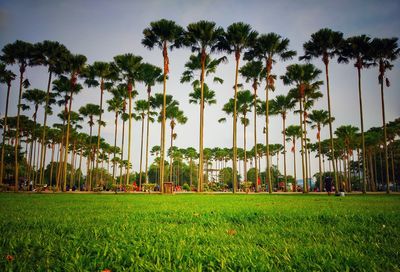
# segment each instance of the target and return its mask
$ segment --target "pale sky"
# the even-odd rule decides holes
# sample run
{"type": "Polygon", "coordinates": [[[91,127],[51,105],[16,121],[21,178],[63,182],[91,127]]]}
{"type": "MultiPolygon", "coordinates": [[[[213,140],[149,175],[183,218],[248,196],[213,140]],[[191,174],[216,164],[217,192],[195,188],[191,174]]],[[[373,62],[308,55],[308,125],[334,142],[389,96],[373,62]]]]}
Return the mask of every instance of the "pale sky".
{"type": "MultiPolygon", "coordinates": [[[[311,34],[324,27],[343,32],[345,37],[362,34],[382,38],[400,37],[400,2],[395,0],[373,1],[369,0],[349,1],[324,1],[316,0],[294,1],[245,1],[211,0],[197,1],[184,0],[110,1],[102,0],[98,1],[0,0],[0,48],[18,39],[34,43],[46,40],[56,40],[63,44],[73,53],[87,55],[89,65],[95,61],[112,61],[114,55],[129,53],[142,56],[144,61],[162,67],[162,53],[157,49],[150,51],[141,45],[142,32],[151,22],[164,18],[172,20],[184,27],[199,20],[215,21],[217,25],[225,28],[232,23],[242,21],[249,24],[260,33],[275,32],[290,40],[290,49],[297,51],[298,56],[303,54],[302,44],[309,40],[311,34]]],[[[168,94],[172,94],[188,117],[188,122],[184,125],[178,125],[176,129],[177,137],[176,146],[183,148],[192,146],[198,149],[199,113],[198,105],[189,104],[190,85],[178,83],[190,54],[190,49],[179,49],[170,53],[170,72],[167,87],[168,94]]],[[[339,64],[333,59],[330,66],[332,113],[335,118],[334,129],[339,126],[348,124],[359,126],[359,114],[356,70],[351,64],[345,65],[339,64]]],[[[232,121],[221,124],[216,121],[223,116],[222,107],[233,95],[234,75],[234,56],[228,56],[229,62],[220,66],[217,75],[225,80],[224,84],[218,85],[209,84],[216,93],[217,104],[205,109],[205,126],[204,143],[205,147],[232,147],[232,121]]],[[[362,72],[365,129],[382,125],[377,67],[362,72]]],[[[400,96],[399,61],[395,61],[393,70],[388,72],[392,87],[385,89],[386,117],[388,122],[400,116],[400,96]]],[[[79,96],[74,99],[73,110],[77,111],[85,103],[98,103],[100,99],[100,90],[85,87],[79,96]]],[[[46,89],[47,75],[45,68],[34,67],[27,70],[26,77],[31,81],[31,88],[46,89]]],[[[133,170],[139,171],[140,123],[133,124],[133,170]]],[[[270,119],[270,143],[282,143],[281,128],[281,118],[277,116],[270,119]]],[[[112,145],[114,134],[114,114],[106,112],[103,116],[108,125],[102,129],[102,136],[112,145]]],[[[16,115],[18,84],[16,80],[13,84],[9,116],[16,115]]],[[[285,63],[279,62],[273,67],[273,73],[279,76],[283,74],[287,65],[299,62],[297,57],[285,63]]],[[[152,124],[150,146],[159,145],[160,124],[152,124]]],[[[4,117],[6,90],[6,85],[0,85],[0,115],[4,117]]],[[[278,80],[272,98],[280,94],[286,94],[289,89],[278,80]]],[[[262,129],[265,119],[260,117],[258,121],[258,140],[265,144],[262,129]]],[[[248,131],[247,149],[251,149],[253,144],[252,119],[248,131]]],[[[327,109],[327,100],[325,96],[316,103],[315,109],[327,109]]],[[[146,93],[143,85],[137,84],[138,99],[146,99],[146,93]]],[[[298,124],[298,116],[289,113],[287,125],[298,124]]],[[[288,151],[288,174],[293,174],[292,154],[288,151]]],[[[243,147],[243,130],[239,125],[238,134],[238,146],[243,147]]],[[[314,60],[311,62],[323,71],[323,66],[321,60],[314,60]]],[[[327,126],[322,133],[322,139],[329,137],[327,126]]],[[[158,85],[152,90],[157,93],[162,92],[162,85],[158,85]]],[[[312,173],[317,169],[317,159],[313,159],[312,173]]],[[[50,123],[59,122],[54,114],[50,119],[50,123]]],[[[316,140],[316,132],[310,132],[311,140],[316,140]]],[[[323,85],[320,91],[325,95],[327,86],[323,85]]],[[[281,156],[280,169],[283,173],[283,156],[281,156]]],[[[105,93],[105,101],[111,98],[110,93],[105,93]]],[[[43,120],[43,111],[39,111],[39,120],[43,120]]],[[[261,97],[265,96],[261,86],[259,93],[261,97]]],[[[245,84],[245,89],[251,89],[250,84],[245,84]]],[[[84,124],[84,131],[88,132],[88,126],[84,124]]],[[[321,80],[325,80],[325,75],[321,74],[321,80]]],[[[61,109],[56,107],[55,113],[61,109]]],[[[16,67],[10,67],[16,72],[16,67]]],[[[298,167],[298,177],[301,172],[298,167]]],[[[290,143],[287,148],[290,152],[290,143]]]]}

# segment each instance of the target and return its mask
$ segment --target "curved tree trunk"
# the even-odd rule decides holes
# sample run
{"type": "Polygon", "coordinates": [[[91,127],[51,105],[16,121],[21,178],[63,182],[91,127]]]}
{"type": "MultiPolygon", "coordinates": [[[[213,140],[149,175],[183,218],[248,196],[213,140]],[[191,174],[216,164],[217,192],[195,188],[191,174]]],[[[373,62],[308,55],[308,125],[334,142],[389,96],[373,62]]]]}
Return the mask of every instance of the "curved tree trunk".
{"type": "Polygon", "coordinates": [[[360,118],[361,130],[362,150],[362,159],[363,171],[362,178],[363,184],[362,191],[365,195],[366,191],[366,154],[365,143],[364,130],[363,111],[362,97],[361,78],[361,68],[357,68],[358,76],[358,84],[359,102],[360,118]]]}
{"type": "Polygon", "coordinates": [[[255,191],[258,192],[258,162],[257,164],[258,160],[257,139],[257,82],[255,82],[253,83],[254,95],[253,105],[254,111],[254,153],[255,151],[254,156],[255,164],[254,162],[255,174],[255,191]]]}

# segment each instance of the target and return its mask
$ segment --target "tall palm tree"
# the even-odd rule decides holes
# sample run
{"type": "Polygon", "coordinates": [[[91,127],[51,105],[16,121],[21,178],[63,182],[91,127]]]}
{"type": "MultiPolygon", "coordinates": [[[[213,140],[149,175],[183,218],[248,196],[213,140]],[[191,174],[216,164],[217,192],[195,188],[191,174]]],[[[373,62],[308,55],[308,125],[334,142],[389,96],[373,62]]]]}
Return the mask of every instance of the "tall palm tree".
{"type": "MultiPolygon", "coordinates": [[[[187,118],[182,110],[180,110],[178,106],[180,104],[177,102],[172,105],[166,107],[166,118],[170,120],[171,135],[170,136],[170,147],[171,151],[174,147],[173,146],[173,141],[176,137],[176,133],[174,133],[174,130],[177,123],[181,124],[185,124],[187,122],[187,118]]],[[[169,171],[170,175],[169,182],[172,182],[172,175],[173,157],[171,154],[170,159],[170,169],[169,171]]]]}
{"type": "Polygon", "coordinates": [[[114,137],[113,162],[113,182],[115,182],[115,178],[116,162],[115,160],[117,148],[117,142],[118,122],[118,118],[121,113],[122,115],[122,111],[124,103],[123,94],[118,91],[120,89],[115,89],[111,92],[113,93],[113,98],[107,101],[108,106],[107,110],[109,111],[113,111],[115,114],[115,122],[114,137]]]}
{"type": "Polygon", "coordinates": [[[129,54],[115,56],[114,60],[120,71],[122,78],[126,79],[128,94],[129,101],[128,108],[129,115],[128,136],[128,153],[126,183],[127,185],[129,182],[129,177],[130,177],[129,173],[131,162],[130,164],[131,146],[131,141],[132,119],[132,94],[135,81],[136,80],[140,79],[140,73],[142,57],[133,55],[128,53],[129,54]]]}
{"type": "Polygon", "coordinates": [[[157,83],[162,83],[163,79],[162,69],[158,67],[148,63],[144,63],[141,67],[140,74],[140,81],[144,83],[147,88],[147,104],[148,106],[147,111],[146,134],[146,158],[145,167],[146,183],[148,183],[148,167],[149,147],[150,124],[152,120],[149,116],[153,115],[151,109],[150,100],[152,87],[157,83]]]}
{"type": "Polygon", "coordinates": [[[254,117],[253,121],[254,125],[254,148],[255,166],[254,164],[255,171],[256,191],[258,191],[258,161],[257,138],[257,121],[256,123],[257,117],[257,89],[259,84],[263,77],[262,74],[263,69],[261,61],[251,61],[242,66],[239,71],[241,76],[245,78],[246,82],[252,82],[252,87],[254,91],[253,98],[253,107],[254,117]]]}
{"type": "Polygon", "coordinates": [[[198,158],[198,154],[195,148],[191,147],[188,147],[185,152],[185,156],[189,159],[190,177],[190,187],[194,186],[193,185],[192,171],[193,167],[193,160],[197,159],[198,158]]]}
{"type": "Polygon", "coordinates": [[[366,193],[366,157],[364,129],[363,108],[362,99],[361,76],[361,69],[368,68],[371,64],[372,59],[371,52],[371,38],[365,35],[358,36],[354,36],[346,39],[344,45],[341,49],[340,56],[338,59],[339,62],[343,62],[347,63],[350,59],[355,61],[354,66],[357,69],[358,81],[359,108],[360,112],[361,136],[362,154],[362,161],[363,169],[362,173],[363,187],[362,189],[363,193],[366,193]]]}
{"type": "Polygon", "coordinates": [[[311,64],[295,64],[287,66],[285,75],[281,76],[282,80],[285,85],[293,85],[296,87],[290,91],[292,97],[296,98],[299,102],[300,125],[301,135],[301,144],[302,162],[302,166],[303,182],[304,188],[303,192],[307,192],[307,172],[305,162],[305,136],[303,123],[304,111],[305,98],[307,93],[312,93],[319,88],[322,82],[317,80],[321,71],[316,68],[311,64]]]}
{"type": "MultiPolygon", "coordinates": [[[[29,169],[33,169],[32,168],[33,143],[36,142],[36,136],[35,136],[37,120],[37,115],[39,108],[39,106],[45,104],[47,99],[45,98],[47,97],[46,92],[38,89],[31,89],[27,90],[23,93],[22,98],[29,103],[32,103],[34,106],[34,110],[33,117],[34,123],[32,133],[30,151],[29,165],[29,169]]],[[[30,182],[31,178],[28,170],[28,178],[30,182]]],[[[29,109],[29,105],[27,108],[29,109]]],[[[55,102],[54,98],[53,99],[55,102]]]]}
{"type": "Polygon", "coordinates": [[[322,173],[323,173],[322,168],[322,149],[320,135],[322,126],[328,125],[329,123],[329,115],[328,111],[322,110],[313,110],[308,116],[308,117],[312,123],[313,123],[312,128],[317,128],[318,149],[319,165],[319,172],[320,192],[324,191],[323,190],[323,188],[322,173]]]}
{"type": "Polygon", "coordinates": [[[223,29],[216,26],[215,22],[205,21],[203,20],[198,22],[189,24],[187,27],[187,30],[185,40],[186,45],[191,47],[192,52],[198,52],[201,57],[200,64],[201,62],[200,87],[200,121],[199,144],[199,160],[198,191],[202,192],[203,188],[203,183],[204,177],[202,172],[203,170],[203,152],[204,116],[204,89],[205,71],[207,55],[208,55],[214,50],[217,43],[223,33],[223,29]]]}
{"type": "Polygon", "coordinates": [[[70,77],[71,85],[69,99],[69,106],[67,114],[68,118],[67,119],[66,138],[65,143],[64,161],[63,184],[64,184],[63,188],[64,192],[66,190],[67,174],[67,161],[69,145],[69,137],[70,125],[71,115],[70,113],[72,109],[73,94],[77,92],[76,85],[77,87],[77,80],[78,76],[82,71],[85,67],[87,58],[83,55],[74,55],[69,58],[69,65],[68,69],[70,73],[70,77]]]}
{"type": "MultiPolygon", "coordinates": [[[[88,141],[89,139],[89,146],[90,146],[88,159],[89,159],[93,156],[91,147],[92,143],[92,129],[95,123],[94,118],[94,116],[99,116],[100,114],[100,106],[98,105],[89,103],[79,109],[79,113],[83,116],[89,118],[88,122],[90,129],[89,136],[88,141]]],[[[88,169],[87,171],[89,175],[88,177],[89,179],[89,185],[88,190],[91,190],[92,186],[91,181],[92,183],[91,173],[94,171],[90,171],[90,168],[88,169]]],[[[89,162],[88,165],[90,167],[90,164],[89,162]]]]}
{"type": "Polygon", "coordinates": [[[85,70],[83,75],[86,79],[85,82],[88,87],[96,87],[100,86],[100,112],[98,128],[97,143],[96,154],[95,155],[96,169],[98,169],[98,159],[100,148],[101,130],[103,106],[103,97],[105,86],[105,81],[111,77],[116,79],[117,75],[117,71],[116,71],[111,68],[116,67],[107,62],[95,61],[93,64],[88,66],[85,70]]]}
{"type": "MultiPolygon", "coordinates": [[[[180,81],[181,83],[188,82],[192,81],[192,86],[200,85],[201,78],[202,62],[201,52],[196,55],[192,54],[189,59],[185,64],[185,70],[182,74],[180,81]],[[199,74],[195,73],[199,71],[199,74]]],[[[206,55],[204,66],[204,72],[205,76],[216,73],[218,65],[227,61],[227,58],[224,56],[220,58],[214,59],[211,58],[210,55],[206,55]]],[[[219,77],[215,76],[213,78],[213,82],[223,84],[223,79],[219,77]]]]}
{"type": "Polygon", "coordinates": [[[287,184],[286,159],[286,119],[288,111],[292,110],[295,106],[295,101],[291,96],[287,95],[287,96],[283,95],[279,95],[275,97],[275,99],[271,101],[271,107],[274,115],[275,114],[280,114],[282,118],[282,125],[283,143],[284,165],[284,175],[285,189],[287,184]]]}
{"type": "MultiPolygon", "coordinates": [[[[47,95],[45,108],[47,109],[49,106],[51,85],[52,81],[53,74],[60,75],[67,69],[67,61],[71,54],[67,48],[63,45],[56,41],[46,40],[40,43],[35,44],[35,54],[37,54],[37,61],[41,64],[39,65],[47,66],[48,70],[47,95]]],[[[46,156],[46,152],[44,143],[46,138],[47,119],[48,111],[45,111],[44,116],[42,136],[41,139],[42,143],[40,161],[40,172],[39,183],[43,185],[44,175],[44,168],[46,156]]]]}
{"type": "MultiPolygon", "coordinates": [[[[298,59],[303,60],[310,60],[314,58],[322,57],[322,60],[325,66],[327,93],[328,104],[329,120],[331,120],[332,114],[331,110],[330,95],[329,72],[328,65],[329,67],[329,60],[339,54],[339,50],[343,45],[343,33],[324,28],[311,35],[311,40],[303,44],[304,51],[305,54],[298,59]]],[[[331,153],[333,157],[333,161],[335,161],[335,155],[333,137],[333,133],[332,124],[333,123],[329,122],[329,126],[331,149],[331,153]]],[[[335,163],[333,167],[336,194],[338,191],[338,182],[335,163]]]]}
{"type": "Polygon", "coordinates": [[[389,183],[389,165],[388,161],[387,138],[387,133],[385,117],[384,87],[384,81],[386,81],[386,86],[389,87],[390,85],[390,81],[386,75],[386,71],[392,69],[393,65],[391,62],[395,61],[399,57],[400,53],[400,49],[397,44],[398,38],[382,39],[375,38],[371,43],[372,51],[372,56],[374,60],[379,66],[379,80],[381,92],[381,99],[382,115],[384,138],[385,166],[386,178],[386,192],[389,193],[390,192],[389,183]]]}
{"type": "Polygon", "coordinates": [[[293,185],[294,191],[297,191],[297,187],[296,180],[297,182],[296,169],[296,139],[300,138],[301,136],[301,126],[293,125],[287,127],[285,133],[288,138],[285,140],[290,141],[292,141],[293,146],[292,147],[291,151],[293,152],[294,160],[293,158],[294,166],[294,187],[293,185]]]}
{"type": "Polygon", "coordinates": [[[143,30],[144,37],[142,40],[142,44],[146,47],[150,49],[157,47],[161,49],[164,61],[163,78],[163,114],[161,126],[161,163],[160,186],[161,192],[164,192],[163,184],[164,178],[164,171],[165,149],[165,125],[166,121],[165,117],[166,101],[167,100],[166,93],[166,88],[167,74],[169,73],[169,69],[168,46],[171,50],[175,47],[178,48],[182,45],[183,39],[184,29],[173,21],[162,19],[161,20],[152,22],[150,23],[150,27],[143,30]]]}
{"type": "Polygon", "coordinates": [[[24,79],[24,75],[28,66],[32,66],[37,63],[32,62],[34,58],[33,54],[34,50],[34,46],[30,43],[18,40],[13,43],[5,45],[2,50],[3,54],[1,57],[1,61],[2,61],[6,64],[11,65],[17,63],[19,67],[20,77],[19,91],[19,95],[17,107],[17,115],[15,135],[14,158],[15,156],[15,172],[14,176],[15,180],[15,190],[18,191],[19,184],[18,183],[19,176],[18,155],[17,157],[18,152],[20,128],[20,116],[22,92],[24,86],[26,89],[29,85],[29,81],[24,79]]]}
{"type": "Polygon", "coordinates": [[[11,82],[15,79],[16,75],[11,71],[6,69],[5,64],[0,63],[0,83],[5,83],[7,86],[6,104],[4,121],[3,126],[2,144],[1,149],[0,173],[0,184],[4,183],[3,182],[4,165],[5,165],[4,159],[5,151],[5,137],[9,130],[7,126],[8,110],[9,102],[9,98],[11,87],[11,82]]]}
{"type": "MultiPolygon", "coordinates": [[[[139,188],[143,187],[142,186],[142,171],[143,151],[144,129],[144,122],[146,118],[146,116],[148,120],[153,119],[153,117],[156,113],[152,111],[149,111],[150,106],[148,101],[146,100],[137,100],[135,103],[135,107],[134,109],[137,114],[135,114],[135,119],[140,120],[141,120],[141,145],[140,152],[139,183],[139,188]],[[150,114],[150,116],[147,115],[150,114]]],[[[146,178],[146,182],[147,184],[147,180],[146,178]]]]}
{"type": "Polygon", "coordinates": [[[252,29],[250,25],[242,22],[237,22],[228,26],[226,33],[220,36],[218,46],[217,44],[218,49],[226,52],[230,54],[234,53],[235,57],[235,74],[234,97],[233,124],[233,192],[235,193],[238,188],[236,171],[237,169],[236,161],[237,157],[237,102],[238,84],[239,64],[241,56],[241,53],[252,45],[257,37],[258,33],[252,29]]]}
{"type": "Polygon", "coordinates": [[[266,154],[267,178],[269,186],[269,193],[272,193],[272,189],[271,174],[269,156],[269,111],[268,107],[269,95],[269,90],[274,90],[274,81],[271,73],[273,65],[276,61],[276,57],[278,57],[283,61],[292,59],[296,54],[296,52],[288,49],[289,43],[289,39],[284,38],[279,35],[275,33],[269,33],[260,35],[250,50],[245,55],[245,59],[251,60],[255,58],[259,59],[261,61],[265,61],[266,69],[265,68],[266,89],[265,87],[266,93],[265,99],[266,115],[265,114],[266,122],[266,131],[265,135],[266,139],[266,154]]]}
{"type": "Polygon", "coordinates": [[[252,111],[251,110],[251,109],[254,98],[250,91],[248,90],[242,90],[244,91],[239,91],[237,94],[237,110],[238,114],[241,118],[241,122],[243,125],[243,130],[244,140],[243,144],[244,156],[244,172],[243,181],[247,183],[247,154],[246,141],[247,137],[246,128],[248,126],[249,120],[247,117],[247,113],[252,111]]]}

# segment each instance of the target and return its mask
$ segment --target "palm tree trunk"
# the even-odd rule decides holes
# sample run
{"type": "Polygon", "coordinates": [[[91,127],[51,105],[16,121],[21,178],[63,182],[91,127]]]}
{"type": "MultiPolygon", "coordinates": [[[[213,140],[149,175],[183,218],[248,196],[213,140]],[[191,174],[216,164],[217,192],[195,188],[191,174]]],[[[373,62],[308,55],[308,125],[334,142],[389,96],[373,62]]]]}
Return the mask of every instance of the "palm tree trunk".
{"type": "Polygon", "coordinates": [[[295,137],[294,135],[292,140],[293,144],[293,152],[294,160],[293,158],[294,164],[294,190],[292,191],[297,192],[297,177],[296,172],[297,174],[296,167],[296,144],[295,137]]]}
{"type": "Polygon", "coordinates": [[[322,172],[323,174],[322,169],[321,154],[322,152],[320,136],[320,129],[318,126],[318,146],[319,168],[319,176],[320,188],[320,192],[324,191],[323,190],[323,187],[322,172]]]}
{"type": "Polygon", "coordinates": [[[76,141],[74,141],[73,146],[73,148],[71,156],[71,174],[69,182],[69,186],[71,189],[73,184],[74,186],[74,180],[75,166],[74,168],[75,164],[75,157],[76,145],[76,141]]]}
{"type": "Polygon", "coordinates": [[[139,185],[140,191],[142,187],[142,170],[143,152],[143,147],[144,129],[144,114],[140,117],[142,117],[141,130],[141,141],[140,158],[140,164],[139,185]]]}
{"type": "MultiPolygon", "coordinates": [[[[247,160],[246,143],[246,124],[244,124],[244,180],[242,181],[247,182],[247,160]]],[[[246,115],[244,115],[244,119],[246,120],[246,115]]]]}
{"type": "Polygon", "coordinates": [[[312,179],[311,168],[311,152],[309,148],[308,149],[308,166],[309,180],[308,178],[309,182],[308,184],[309,184],[308,190],[311,190],[311,183],[312,179]]]}
{"type": "MultiPolygon", "coordinates": [[[[123,162],[124,150],[124,138],[125,124],[125,120],[123,120],[122,133],[122,138],[121,142],[122,141],[121,146],[121,164],[122,162],[123,162]]],[[[120,169],[120,185],[122,185],[122,178],[123,180],[122,174],[122,170],[123,168],[122,163],[120,169]]],[[[125,108],[124,106],[123,115],[124,117],[125,112],[125,108]]]]}
{"type": "Polygon", "coordinates": [[[282,116],[282,121],[283,129],[282,134],[283,132],[283,144],[284,150],[283,148],[284,160],[284,175],[285,191],[287,190],[287,173],[286,156],[286,116],[282,116]]]}
{"type": "Polygon", "coordinates": [[[47,109],[49,105],[50,91],[51,82],[52,78],[52,73],[53,72],[49,71],[49,75],[47,87],[46,101],[44,113],[43,129],[42,136],[42,145],[40,161],[40,176],[39,183],[42,184],[43,184],[44,176],[44,166],[46,154],[45,149],[46,144],[45,143],[47,118],[47,109]]]}
{"type": "MultiPolygon", "coordinates": [[[[171,150],[170,156],[170,160],[169,177],[169,182],[173,182],[172,178],[173,164],[173,149],[172,151],[173,145],[173,129],[171,125],[170,143],[170,152],[171,150]]],[[[173,122],[172,120],[171,122],[173,122]]]]}
{"type": "Polygon", "coordinates": [[[15,176],[14,174],[15,182],[15,191],[18,192],[19,188],[19,171],[18,156],[19,136],[20,130],[19,132],[20,118],[20,109],[22,94],[23,76],[25,69],[24,67],[20,67],[20,78],[19,95],[17,109],[17,120],[15,138],[14,160],[15,162],[15,176]]]}
{"type": "Polygon", "coordinates": [[[151,89],[149,85],[148,89],[147,93],[148,93],[147,101],[148,105],[147,111],[147,115],[146,134],[146,156],[145,169],[146,185],[149,181],[148,170],[149,144],[149,128],[150,118],[149,120],[150,114],[150,97],[151,89]]]}
{"type": "Polygon", "coordinates": [[[202,192],[203,190],[204,176],[204,161],[203,163],[204,156],[203,149],[204,149],[203,145],[204,123],[204,80],[206,53],[204,49],[202,49],[201,56],[201,66],[200,87],[201,91],[200,108],[200,121],[199,142],[199,158],[198,179],[198,192],[202,192]]]}
{"type": "Polygon", "coordinates": [[[257,98],[257,82],[255,82],[253,83],[254,95],[253,105],[254,115],[254,145],[255,143],[254,150],[255,150],[254,156],[255,164],[254,162],[255,174],[255,192],[258,192],[258,167],[257,162],[258,160],[257,155],[258,157],[257,142],[257,98]]]}
{"type": "MultiPolygon", "coordinates": [[[[91,191],[92,189],[92,175],[93,169],[90,168],[91,161],[92,157],[92,125],[93,123],[91,119],[90,121],[90,125],[89,142],[89,150],[87,158],[87,180],[89,177],[89,185],[87,189],[87,191],[91,191]]],[[[92,117],[91,118],[92,120],[92,117]]]]}
{"type": "MultiPolygon", "coordinates": [[[[307,131],[306,120],[307,114],[305,109],[304,107],[303,124],[302,124],[304,127],[304,141],[305,167],[306,175],[305,173],[307,189],[306,192],[308,193],[310,188],[309,187],[309,175],[308,164],[309,166],[308,156],[307,137],[307,131]]],[[[302,105],[305,105],[306,101],[304,98],[304,104],[302,105]]]]}
{"type": "Polygon", "coordinates": [[[304,99],[300,98],[300,121],[301,145],[301,151],[302,165],[302,169],[303,187],[303,193],[307,193],[307,186],[306,175],[305,164],[304,155],[305,157],[304,148],[304,144],[303,119],[303,100],[304,99]]]}
{"type": "Polygon", "coordinates": [[[268,182],[268,188],[270,195],[272,192],[272,183],[271,179],[270,160],[269,139],[269,79],[272,66],[272,59],[270,58],[266,58],[266,68],[267,66],[266,73],[266,102],[265,100],[266,106],[266,129],[265,133],[266,141],[266,167],[267,165],[266,174],[266,178],[268,182]]]}
{"type": "Polygon", "coordinates": [[[113,184],[117,183],[116,182],[115,178],[116,164],[115,158],[116,156],[116,150],[117,140],[118,122],[118,111],[116,111],[115,116],[115,123],[114,138],[114,142],[113,159],[113,184]]]}
{"type": "MultiPolygon", "coordinates": [[[[333,139],[332,119],[331,114],[331,110],[330,93],[329,76],[328,63],[329,59],[326,55],[325,66],[327,91],[328,105],[329,123],[330,143],[332,159],[334,161],[335,159],[335,151],[333,139]]],[[[335,185],[335,193],[338,193],[338,179],[337,175],[336,166],[334,162],[333,164],[334,179],[335,185]]],[[[324,58],[325,60],[325,55],[324,58]]]]}
{"type": "Polygon", "coordinates": [[[167,74],[169,69],[168,64],[169,63],[168,56],[167,47],[167,43],[168,42],[164,41],[163,46],[164,71],[163,72],[163,103],[162,114],[161,135],[161,144],[160,165],[160,189],[161,193],[164,193],[163,182],[164,184],[164,171],[165,149],[165,142],[166,110],[166,88],[167,74]]]}
{"type": "MultiPolygon", "coordinates": [[[[384,88],[383,86],[384,78],[382,75],[381,86],[381,100],[382,114],[382,118],[384,134],[384,150],[385,164],[386,184],[386,193],[388,194],[390,193],[389,180],[389,165],[388,158],[387,139],[387,133],[385,117],[385,112],[384,93],[384,88]]],[[[382,179],[383,181],[383,176],[382,179]]]]}
{"type": "Polygon", "coordinates": [[[70,124],[71,116],[70,112],[71,112],[72,107],[73,93],[73,88],[75,87],[71,87],[69,102],[68,114],[67,125],[66,140],[64,158],[64,164],[63,183],[63,191],[66,191],[67,173],[67,165],[69,145],[70,124]]]}
{"type": "Polygon", "coordinates": [[[81,148],[80,153],[79,169],[80,170],[78,174],[78,189],[80,192],[81,188],[81,184],[82,168],[82,161],[83,151],[81,148]]]}
{"type": "Polygon", "coordinates": [[[50,169],[49,184],[50,187],[52,187],[52,181],[53,167],[54,159],[55,145],[56,144],[52,143],[52,149],[51,156],[50,169]]]}
{"type": "Polygon", "coordinates": [[[0,184],[4,183],[3,182],[4,171],[4,167],[5,163],[4,164],[5,146],[5,137],[6,133],[8,130],[7,124],[8,112],[9,101],[9,97],[11,86],[11,84],[8,84],[7,91],[6,101],[6,105],[4,121],[4,126],[2,140],[1,162],[0,167],[0,184]]]}
{"type": "Polygon", "coordinates": [[[132,121],[132,86],[130,81],[128,84],[129,102],[129,106],[128,113],[129,111],[128,128],[128,155],[126,171],[126,179],[125,183],[128,184],[130,183],[130,179],[129,174],[130,176],[130,164],[131,146],[131,139],[132,121]]]}
{"type": "MultiPolygon", "coordinates": [[[[100,147],[101,132],[102,120],[102,108],[103,100],[104,86],[104,82],[103,78],[101,78],[100,87],[101,94],[100,99],[100,111],[98,127],[98,128],[97,147],[95,156],[96,166],[96,171],[98,168],[98,163],[99,165],[98,159],[100,147]]],[[[98,181],[98,170],[96,173],[96,178],[98,181]]]]}
{"type": "Polygon", "coordinates": [[[361,68],[357,66],[358,78],[358,84],[359,102],[360,116],[361,130],[362,150],[362,156],[363,172],[362,176],[363,184],[362,191],[365,195],[366,191],[366,155],[365,142],[364,131],[363,112],[362,96],[361,79],[361,68]]]}

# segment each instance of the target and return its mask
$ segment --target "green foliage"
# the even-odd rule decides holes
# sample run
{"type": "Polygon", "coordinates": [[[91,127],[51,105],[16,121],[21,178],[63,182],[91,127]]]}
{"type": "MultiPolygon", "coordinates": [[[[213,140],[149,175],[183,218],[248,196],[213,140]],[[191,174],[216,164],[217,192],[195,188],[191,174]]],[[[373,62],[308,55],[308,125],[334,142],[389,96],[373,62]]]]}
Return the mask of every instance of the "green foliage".
{"type": "Polygon", "coordinates": [[[396,271],[400,270],[399,259],[400,245],[392,242],[400,240],[400,220],[398,213],[400,198],[396,195],[329,197],[325,195],[183,195],[82,194],[18,194],[2,193],[0,197],[0,230],[2,234],[0,252],[0,271],[101,271],[107,269],[114,271],[132,270],[137,271],[328,271],[396,271]],[[6,260],[9,254],[14,260],[6,260]]]}

